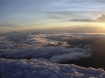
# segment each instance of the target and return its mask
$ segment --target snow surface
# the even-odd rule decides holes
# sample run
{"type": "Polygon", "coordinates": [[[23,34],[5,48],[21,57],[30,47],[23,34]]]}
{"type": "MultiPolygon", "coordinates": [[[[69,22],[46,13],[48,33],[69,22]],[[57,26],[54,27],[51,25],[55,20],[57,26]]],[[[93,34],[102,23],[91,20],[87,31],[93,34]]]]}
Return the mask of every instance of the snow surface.
{"type": "Polygon", "coordinates": [[[13,60],[7,59],[9,60],[4,59],[0,59],[1,63],[0,61],[0,65],[2,72],[2,78],[105,78],[105,71],[102,69],[87,68],[81,67],[71,64],[72,65],[66,64],[60,64],[48,62],[40,61],[35,59],[27,60],[23,59],[25,60],[13,60]]]}

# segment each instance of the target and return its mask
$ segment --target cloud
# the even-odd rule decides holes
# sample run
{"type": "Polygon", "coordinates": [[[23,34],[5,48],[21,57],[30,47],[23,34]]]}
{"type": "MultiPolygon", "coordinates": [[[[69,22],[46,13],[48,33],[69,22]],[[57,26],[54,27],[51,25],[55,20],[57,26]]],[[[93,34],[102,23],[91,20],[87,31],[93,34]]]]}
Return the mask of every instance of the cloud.
{"type": "Polygon", "coordinates": [[[46,17],[53,20],[74,21],[74,22],[104,22],[105,21],[105,13],[104,13],[104,10],[103,11],[98,11],[98,10],[97,11],[94,10],[94,11],[91,11],[91,10],[90,11],[88,10],[88,11],[83,11],[83,10],[82,11],[75,11],[76,10],[72,11],[73,10],[63,11],[63,10],[62,11],[52,11],[52,12],[50,11],[46,13],[46,17]],[[101,13],[101,14],[100,14],[101,13]],[[100,14],[100,15],[99,14],[100,14]]]}
{"type": "Polygon", "coordinates": [[[60,55],[56,55],[51,57],[50,60],[52,62],[58,62],[56,63],[66,62],[72,60],[77,60],[83,58],[90,57],[92,55],[90,54],[85,55],[84,53],[80,52],[81,53],[77,52],[73,52],[75,53],[71,53],[60,55]]]}
{"type": "Polygon", "coordinates": [[[48,14],[50,15],[47,15],[47,18],[60,20],[61,19],[63,18],[60,17],[52,14],[48,14]]]}
{"type": "Polygon", "coordinates": [[[81,22],[96,22],[94,20],[88,19],[80,19],[76,18],[78,19],[73,19],[69,21],[81,22]]]}
{"type": "Polygon", "coordinates": [[[105,0],[93,0],[96,1],[98,3],[104,4],[105,2],[105,0]]]}
{"type": "Polygon", "coordinates": [[[100,16],[96,16],[96,19],[84,19],[80,18],[74,19],[69,20],[69,21],[80,22],[105,22],[105,14],[101,14],[100,16]]]}
{"type": "Polygon", "coordinates": [[[38,47],[30,46],[32,47],[23,48],[19,49],[21,48],[17,49],[13,50],[14,51],[1,53],[0,54],[1,57],[5,56],[3,57],[10,59],[8,58],[12,58],[16,59],[14,58],[19,59],[32,59],[33,58],[40,59],[40,58],[49,60],[51,62],[59,62],[57,63],[73,60],[77,60],[83,58],[90,57],[91,55],[91,53],[87,54],[85,53],[91,52],[91,49],[89,49],[90,47],[88,49],[80,48],[68,48],[68,49],[64,47],[49,47],[41,48],[43,47],[39,48],[36,48],[38,47]]]}
{"type": "Polygon", "coordinates": [[[15,27],[20,27],[20,25],[12,23],[5,23],[7,22],[4,23],[0,22],[0,27],[12,27],[10,28],[15,27]]]}
{"type": "MultiPolygon", "coordinates": [[[[59,20],[68,21],[81,22],[103,22],[101,21],[104,19],[104,15],[105,14],[100,15],[100,17],[98,17],[97,16],[101,11],[55,11],[51,12],[47,12],[46,14],[47,18],[54,20],[59,20]],[[94,17],[96,17],[98,18],[94,19],[94,17]],[[102,20],[102,18],[102,16],[103,18],[102,20]]],[[[104,12],[102,12],[102,13],[103,13],[104,12]]]]}
{"type": "Polygon", "coordinates": [[[98,22],[105,22],[105,14],[101,14],[97,19],[98,22]]]}
{"type": "MultiPolygon", "coordinates": [[[[87,55],[84,54],[88,52],[92,50],[90,49],[89,50],[86,48],[87,49],[81,48],[65,48],[69,46],[71,46],[66,42],[61,40],[65,39],[64,40],[66,39],[63,38],[67,36],[67,39],[72,36],[73,38],[76,37],[76,38],[79,36],[75,35],[77,36],[70,34],[42,34],[41,33],[35,34],[27,34],[16,32],[13,32],[9,33],[0,37],[0,48],[1,54],[0,52],[0,57],[6,58],[10,58],[19,59],[17,58],[24,59],[28,59],[35,58],[39,60],[43,60],[46,61],[46,60],[51,62],[62,62],[70,60],[75,60],[83,58],[86,58],[87,56],[87,55]],[[57,37],[59,41],[58,42],[55,38],[55,40],[53,40],[54,36],[56,39],[57,37]],[[56,58],[57,58],[56,61],[53,60],[56,58]],[[60,41],[59,39],[60,37],[60,41]],[[69,57],[70,56],[72,57],[69,57]],[[65,60],[62,60],[63,59],[65,60]]],[[[92,56],[91,55],[91,52],[90,54],[88,56],[92,56]]],[[[87,48],[92,48],[90,47],[89,47],[87,48]]]]}
{"type": "Polygon", "coordinates": [[[95,77],[100,78],[105,78],[105,71],[102,69],[86,68],[71,64],[61,64],[46,62],[40,61],[35,59],[25,60],[27,59],[19,60],[4,59],[0,59],[0,65],[2,69],[2,77],[5,78],[34,78],[32,77],[37,78],[73,78],[71,77],[76,78],[97,78],[95,77]]]}
{"type": "MultiPolygon", "coordinates": [[[[73,60],[78,60],[84,58],[90,57],[92,53],[92,50],[90,45],[85,45],[84,47],[80,48],[79,48],[75,46],[72,48],[68,47],[68,48],[64,46],[67,46],[67,42],[63,41],[62,39],[66,37],[70,39],[72,38],[77,39],[79,35],[82,38],[95,37],[99,37],[101,36],[99,35],[90,33],[86,34],[82,33],[61,33],[57,34],[57,33],[44,34],[40,32],[41,33],[36,32],[38,33],[33,32],[31,33],[16,32],[12,32],[10,33],[0,35],[0,65],[4,74],[2,74],[2,77],[8,77],[12,78],[16,77],[23,78],[25,77],[30,78],[35,77],[39,78],[43,77],[56,78],[74,77],[74,78],[83,77],[83,78],[90,77],[96,77],[96,76],[100,77],[104,77],[105,75],[103,69],[85,68],[79,67],[79,66],[63,64],[59,64],[59,63],[68,61],[73,60]],[[59,46],[47,46],[48,43],[56,45],[59,43],[59,46]],[[29,40],[30,45],[25,42],[29,40]],[[21,40],[19,38],[19,42],[16,41],[20,36],[21,40]],[[59,41],[56,41],[58,40],[53,38],[58,38],[59,41]],[[43,46],[44,45],[46,46],[43,46]],[[26,60],[27,59],[29,60],[26,60]]],[[[102,38],[104,36],[102,35],[101,35],[102,38]]]]}
{"type": "Polygon", "coordinates": [[[64,38],[67,37],[66,40],[73,39],[82,38],[95,37],[99,37],[101,34],[100,35],[94,34],[72,33],[65,33],[55,34],[57,33],[49,34],[44,34],[40,33],[36,34],[37,33],[33,34],[29,33],[25,34],[26,33],[11,32],[13,33],[3,34],[0,38],[0,57],[4,58],[13,59],[30,59],[34,58],[38,60],[45,61],[54,62],[59,63],[72,60],[78,60],[78,59],[90,57],[92,53],[92,50],[90,45],[85,45],[84,47],[80,48],[79,48],[75,46],[72,48],[70,48],[70,45],[66,42],[64,38]],[[21,40],[17,41],[18,38],[21,38],[21,40]],[[57,41],[58,40],[60,41],[57,41]]]}
{"type": "Polygon", "coordinates": [[[77,17],[75,18],[79,17],[78,18],[88,17],[85,15],[96,14],[96,11],[74,11],[70,10],[72,11],[54,11],[50,12],[52,11],[46,13],[48,17],[53,16],[60,17],[61,18],[65,18],[63,17],[68,18],[70,18],[68,19],[73,18],[77,17]]]}
{"type": "Polygon", "coordinates": [[[82,0],[65,0],[68,2],[76,2],[74,3],[82,2],[83,3],[88,2],[86,3],[90,2],[94,2],[101,3],[105,2],[104,0],[84,0],[86,1],[82,0]]]}

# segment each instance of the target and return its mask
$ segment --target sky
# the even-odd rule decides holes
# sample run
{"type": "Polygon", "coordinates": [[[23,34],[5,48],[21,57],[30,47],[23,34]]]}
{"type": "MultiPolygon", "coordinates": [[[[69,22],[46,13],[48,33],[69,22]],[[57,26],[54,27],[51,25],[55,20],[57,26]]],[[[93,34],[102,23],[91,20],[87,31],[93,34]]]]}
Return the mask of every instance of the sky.
{"type": "Polygon", "coordinates": [[[105,0],[0,0],[0,32],[14,31],[27,30],[39,30],[52,29],[50,28],[57,29],[61,29],[68,30],[81,28],[82,29],[80,30],[89,28],[92,30],[97,31],[94,29],[100,30],[100,31],[105,29],[105,0]]]}

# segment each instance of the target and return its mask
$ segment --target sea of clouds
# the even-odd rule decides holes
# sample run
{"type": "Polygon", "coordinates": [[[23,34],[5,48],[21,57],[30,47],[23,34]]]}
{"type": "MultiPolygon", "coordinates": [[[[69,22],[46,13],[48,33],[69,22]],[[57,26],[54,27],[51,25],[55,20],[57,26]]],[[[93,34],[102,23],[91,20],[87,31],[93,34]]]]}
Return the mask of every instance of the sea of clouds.
{"type": "MultiPolygon", "coordinates": [[[[92,52],[91,46],[89,45],[84,45],[84,47],[82,48],[76,47],[72,48],[68,47],[71,46],[65,41],[61,41],[60,39],[64,37],[70,37],[71,39],[71,35],[73,39],[74,38],[80,38],[80,34],[78,37],[77,34],[73,35],[66,33],[68,34],[32,34],[28,33],[30,34],[25,34],[24,32],[24,34],[16,32],[14,33],[6,34],[1,36],[0,39],[0,56],[1,58],[12,59],[30,59],[34,58],[40,60],[48,61],[52,62],[59,63],[71,60],[77,60],[82,58],[86,58],[90,56],[91,56],[92,52]],[[58,40],[49,39],[46,37],[59,37],[59,42],[58,40]]],[[[83,34],[81,37],[82,38],[83,34]]]]}
{"type": "Polygon", "coordinates": [[[74,46],[76,47],[70,47],[71,45],[66,42],[65,39],[67,40],[72,39],[79,39],[91,37],[104,37],[105,35],[105,34],[94,34],[88,33],[84,34],[78,33],[43,33],[24,33],[16,32],[13,32],[5,34],[0,34],[0,66],[3,71],[3,78],[43,78],[41,77],[46,78],[47,75],[47,78],[71,78],[69,77],[78,78],[82,78],[97,77],[104,78],[105,76],[103,69],[95,70],[97,69],[88,68],[90,69],[83,68],[73,65],[62,65],[58,63],[60,63],[72,60],[78,60],[84,58],[90,57],[92,54],[92,52],[93,50],[91,45],[85,45],[82,47],[74,46]],[[57,38],[57,40],[56,40],[52,38],[57,38]],[[28,60],[23,60],[26,59],[28,60]],[[59,64],[56,64],[57,63],[59,64]],[[71,68],[68,68],[69,67],[71,68]],[[13,72],[10,72],[11,71],[13,72]]]}
{"type": "Polygon", "coordinates": [[[9,60],[5,59],[0,59],[0,61],[3,61],[1,62],[0,63],[1,68],[2,66],[1,70],[2,68],[2,77],[0,78],[105,78],[105,71],[102,69],[87,68],[81,67],[71,64],[60,64],[48,62],[40,61],[35,59],[25,60],[27,59],[19,60],[15,60],[7,59],[9,60]]]}

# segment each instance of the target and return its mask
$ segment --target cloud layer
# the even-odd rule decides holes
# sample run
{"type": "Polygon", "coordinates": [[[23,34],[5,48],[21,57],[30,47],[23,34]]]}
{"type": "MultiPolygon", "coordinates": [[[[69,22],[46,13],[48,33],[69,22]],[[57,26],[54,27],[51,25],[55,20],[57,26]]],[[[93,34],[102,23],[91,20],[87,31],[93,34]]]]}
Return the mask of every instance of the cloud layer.
{"type": "Polygon", "coordinates": [[[35,59],[27,60],[23,59],[25,60],[10,60],[0,59],[1,62],[2,60],[2,66],[0,62],[0,66],[2,67],[2,77],[5,78],[43,78],[41,77],[48,78],[72,78],[70,77],[77,78],[89,78],[93,77],[104,78],[105,76],[105,71],[102,69],[86,68],[77,66],[72,64],[72,65],[65,64],[67,65],[61,64],[63,65],[54,63],[39,61],[35,59]]]}
{"type": "Polygon", "coordinates": [[[82,47],[79,46],[81,45],[75,45],[75,46],[71,48],[69,44],[65,41],[71,39],[76,39],[89,38],[96,37],[94,38],[104,37],[105,35],[105,34],[99,34],[93,33],[95,34],[89,33],[84,34],[78,33],[44,33],[44,34],[36,32],[32,33],[16,32],[15,31],[13,32],[4,34],[0,34],[0,66],[2,70],[2,77],[5,78],[23,78],[28,77],[26,78],[31,78],[35,77],[36,78],[40,78],[44,77],[47,78],[47,77],[52,78],[72,78],[70,77],[77,78],[86,78],[93,77],[104,78],[105,76],[105,71],[102,69],[87,68],[81,67],[71,64],[58,64],[60,63],[72,60],[76,60],[89,57],[93,54],[92,53],[93,49],[92,49],[91,45],[85,45],[82,47]]]}
{"type": "Polygon", "coordinates": [[[68,44],[66,41],[70,39],[79,39],[91,37],[96,37],[96,38],[100,36],[102,36],[105,34],[90,34],[92,33],[82,34],[79,33],[75,34],[68,33],[56,34],[58,33],[53,34],[49,34],[33,33],[34,34],[26,33],[12,32],[8,34],[2,34],[2,36],[0,38],[0,57],[4,58],[19,59],[30,59],[34,58],[38,60],[42,60],[46,61],[59,63],[72,60],[78,60],[78,59],[90,57],[92,54],[92,50],[90,45],[86,45],[83,47],[78,48],[78,46],[81,46],[79,45],[75,46],[71,48],[72,47],[69,47],[73,45],[68,44]]]}

